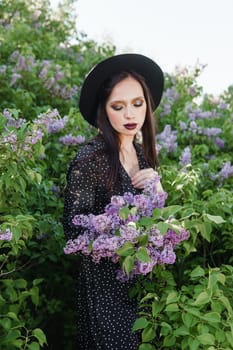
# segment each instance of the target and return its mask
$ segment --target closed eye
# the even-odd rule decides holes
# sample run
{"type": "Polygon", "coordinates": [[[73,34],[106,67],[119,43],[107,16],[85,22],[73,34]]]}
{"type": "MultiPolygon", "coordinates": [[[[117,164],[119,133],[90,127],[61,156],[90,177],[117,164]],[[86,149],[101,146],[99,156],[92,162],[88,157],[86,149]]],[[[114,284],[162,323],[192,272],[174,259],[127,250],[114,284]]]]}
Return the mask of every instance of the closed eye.
{"type": "Polygon", "coordinates": [[[140,100],[142,99],[138,100],[134,103],[135,108],[136,107],[140,107],[144,104],[144,100],[140,100]]]}
{"type": "Polygon", "coordinates": [[[120,111],[123,107],[123,106],[118,104],[116,105],[111,105],[111,108],[116,111],[120,111]]]}

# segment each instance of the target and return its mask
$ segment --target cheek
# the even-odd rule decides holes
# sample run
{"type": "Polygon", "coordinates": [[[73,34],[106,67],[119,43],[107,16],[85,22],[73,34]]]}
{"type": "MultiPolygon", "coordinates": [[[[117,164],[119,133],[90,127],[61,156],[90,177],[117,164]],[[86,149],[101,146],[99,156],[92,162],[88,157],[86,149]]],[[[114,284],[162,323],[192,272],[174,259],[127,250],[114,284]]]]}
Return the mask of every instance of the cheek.
{"type": "Polygon", "coordinates": [[[118,114],[111,110],[106,109],[107,114],[109,121],[111,125],[116,125],[119,120],[119,116],[118,114]]]}
{"type": "Polygon", "coordinates": [[[143,122],[145,121],[146,117],[146,111],[147,111],[145,107],[142,111],[141,109],[140,117],[143,122]]]}

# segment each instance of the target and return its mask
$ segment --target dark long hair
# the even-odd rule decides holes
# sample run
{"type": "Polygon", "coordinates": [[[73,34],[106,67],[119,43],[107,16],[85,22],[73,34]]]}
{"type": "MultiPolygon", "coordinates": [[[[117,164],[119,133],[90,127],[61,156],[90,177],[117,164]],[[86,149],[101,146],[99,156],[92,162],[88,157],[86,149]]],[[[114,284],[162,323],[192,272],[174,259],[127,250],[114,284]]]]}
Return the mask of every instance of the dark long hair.
{"type": "Polygon", "coordinates": [[[109,156],[110,170],[108,185],[111,187],[116,183],[120,162],[119,158],[120,144],[120,139],[118,134],[111,125],[107,116],[106,109],[106,103],[115,85],[128,77],[132,77],[139,82],[142,87],[147,106],[146,115],[144,123],[141,130],[142,132],[142,144],[145,158],[149,167],[155,168],[158,163],[157,155],[155,145],[155,121],[153,113],[153,103],[150,92],[144,80],[145,79],[135,72],[131,71],[126,71],[114,75],[103,84],[99,91],[98,100],[99,102],[97,110],[97,122],[98,126],[106,145],[106,151],[109,156]]]}

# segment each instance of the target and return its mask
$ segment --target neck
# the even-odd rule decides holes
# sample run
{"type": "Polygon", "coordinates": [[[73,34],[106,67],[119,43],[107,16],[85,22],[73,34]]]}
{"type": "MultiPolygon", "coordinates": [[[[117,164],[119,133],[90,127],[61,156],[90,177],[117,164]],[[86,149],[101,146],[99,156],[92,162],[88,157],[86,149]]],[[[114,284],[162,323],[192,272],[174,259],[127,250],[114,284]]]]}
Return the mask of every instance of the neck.
{"type": "Polygon", "coordinates": [[[134,150],[134,144],[133,146],[134,137],[130,138],[128,137],[126,138],[122,138],[120,141],[120,152],[129,152],[133,150],[134,150]]]}

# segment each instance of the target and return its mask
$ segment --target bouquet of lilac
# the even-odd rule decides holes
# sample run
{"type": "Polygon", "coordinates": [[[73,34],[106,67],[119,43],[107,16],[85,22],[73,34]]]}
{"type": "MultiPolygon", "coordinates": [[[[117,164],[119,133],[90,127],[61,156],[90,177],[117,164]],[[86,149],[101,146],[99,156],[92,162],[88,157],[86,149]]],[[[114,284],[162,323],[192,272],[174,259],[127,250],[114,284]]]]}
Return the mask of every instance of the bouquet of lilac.
{"type": "Polygon", "coordinates": [[[177,212],[180,206],[173,206],[164,208],[167,193],[158,189],[159,187],[160,178],[155,171],[154,178],[146,183],[145,187],[142,194],[134,195],[131,193],[126,193],[122,196],[113,196],[110,203],[106,206],[103,214],[97,215],[76,215],[73,219],[73,224],[85,228],[84,232],[75,239],[68,241],[64,250],[65,254],[74,254],[81,253],[92,258],[95,263],[99,263],[101,258],[107,258],[115,263],[119,263],[121,268],[117,272],[117,279],[125,281],[139,274],[145,275],[151,272],[154,267],[159,264],[173,264],[177,258],[174,249],[181,241],[188,239],[189,234],[173,216],[173,211],[177,212]]]}

